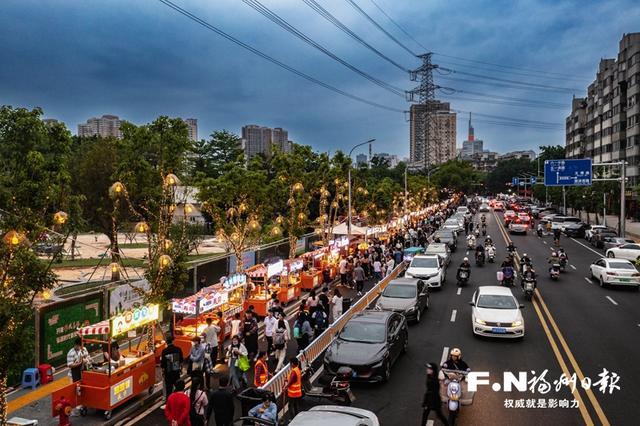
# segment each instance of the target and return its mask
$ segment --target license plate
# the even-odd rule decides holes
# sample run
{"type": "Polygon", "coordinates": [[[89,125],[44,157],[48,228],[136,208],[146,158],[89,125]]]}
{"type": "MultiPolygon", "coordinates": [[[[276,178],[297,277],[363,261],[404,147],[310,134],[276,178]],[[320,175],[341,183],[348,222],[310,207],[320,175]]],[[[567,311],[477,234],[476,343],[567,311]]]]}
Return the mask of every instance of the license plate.
{"type": "Polygon", "coordinates": [[[502,334],[506,333],[506,328],[498,327],[494,327],[493,329],[492,327],[492,332],[495,333],[502,334]]]}
{"type": "Polygon", "coordinates": [[[622,282],[630,282],[633,281],[629,278],[620,278],[619,280],[622,282]]]}

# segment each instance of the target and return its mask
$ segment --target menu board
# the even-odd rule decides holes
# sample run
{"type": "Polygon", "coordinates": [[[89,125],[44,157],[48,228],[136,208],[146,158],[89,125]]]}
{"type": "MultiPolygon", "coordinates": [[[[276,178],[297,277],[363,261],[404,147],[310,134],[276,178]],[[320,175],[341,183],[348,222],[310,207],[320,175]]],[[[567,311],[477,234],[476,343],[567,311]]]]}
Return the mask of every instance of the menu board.
{"type": "Polygon", "coordinates": [[[157,321],[159,317],[159,305],[155,304],[150,305],[144,305],[138,308],[133,309],[111,318],[110,323],[111,335],[116,336],[139,327],[153,321],[157,321]]]}

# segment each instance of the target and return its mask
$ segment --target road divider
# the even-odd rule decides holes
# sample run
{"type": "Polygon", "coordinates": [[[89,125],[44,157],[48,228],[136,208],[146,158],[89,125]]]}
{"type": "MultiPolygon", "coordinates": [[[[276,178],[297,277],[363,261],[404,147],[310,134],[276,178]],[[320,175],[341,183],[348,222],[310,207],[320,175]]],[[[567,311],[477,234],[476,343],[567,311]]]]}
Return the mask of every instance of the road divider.
{"type": "Polygon", "coordinates": [[[606,296],[606,300],[607,299],[614,305],[618,306],[618,302],[617,302],[612,298],[610,296],[606,296]]]}
{"type": "Polygon", "coordinates": [[[583,278],[588,282],[588,283],[593,284],[593,282],[590,278],[586,277],[583,278]]]}

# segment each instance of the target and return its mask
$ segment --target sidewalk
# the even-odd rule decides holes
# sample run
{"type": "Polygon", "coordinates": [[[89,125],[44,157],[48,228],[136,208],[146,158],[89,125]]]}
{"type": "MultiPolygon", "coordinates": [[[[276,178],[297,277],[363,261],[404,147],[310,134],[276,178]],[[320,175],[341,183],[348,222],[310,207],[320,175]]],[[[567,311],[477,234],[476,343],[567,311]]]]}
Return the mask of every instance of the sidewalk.
{"type": "MultiPolygon", "coordinates": [[[[630,221],[632,220],[627,219],[625,223],[626,236],[633,239],[640,240],[640,222],[630,221]]],[[[619,217],[612,215],[606,215],[606,225],[611,228],[618,229],[619,217]]],[[[595,225],[596,221],[596,215],[592,213],[588,216],[590,216],[590,223],[595,225]]],[[[582,212],[579,217],[586,223],[587,221],[587,216],[586,212],[582,212]]],[[[602,225],[602,216],[600,213],[598,216],[598,223],[602,225]]],[[[575,214],[577,217],[577,211],[571,214],[575,214]]]]}

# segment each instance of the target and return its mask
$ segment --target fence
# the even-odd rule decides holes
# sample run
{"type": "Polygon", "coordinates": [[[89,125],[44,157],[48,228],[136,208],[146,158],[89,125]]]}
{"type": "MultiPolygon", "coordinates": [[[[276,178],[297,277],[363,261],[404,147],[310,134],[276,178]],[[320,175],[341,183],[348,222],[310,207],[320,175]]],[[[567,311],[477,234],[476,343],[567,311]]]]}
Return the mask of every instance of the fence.
{"type": "MultiPolygon", "coordinates": [[[[321,334],[302,352],[296,357],[301,361],[301,365],[312,362],[319,358],[350,319],[356,314],[366,309],[371,303],[375,301],[386,287],[390,281],[394,279],[405,269],[406,265],[402,263],[394,269],[390,275],[386,277],[378,283],[345,312],[326,330],[321,334]]],[[[262,388],[271,392],[278,398],[282,397],[286,386],[288,376],[291,368],[288,363],[284,368],[268,381],[262,388]]],[[[284,407],[284,404],[280,404],[279,407],[284,407]]]]}

